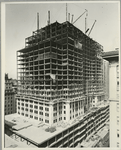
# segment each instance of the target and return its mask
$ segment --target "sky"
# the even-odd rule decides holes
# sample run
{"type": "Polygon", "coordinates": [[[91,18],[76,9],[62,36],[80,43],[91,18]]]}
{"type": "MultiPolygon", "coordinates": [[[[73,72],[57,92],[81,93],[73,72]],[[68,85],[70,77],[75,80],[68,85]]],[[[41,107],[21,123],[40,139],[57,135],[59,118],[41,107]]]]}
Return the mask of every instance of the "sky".
{"type": "MultiPolygon", "coordinates": [[[[52,3],[21,3],[11,4],[9,3],[5,5],[5,66],[5,73],[8,73],[10,78],[12,78],[16,79],[17,71],[16,52],[21,49],[25,47],[25,38],[31,36],[33,31],[37,30],[37,13],[39,13],[39,28],[43,27],[47,25],[48,15],[48,11],[50,11],[50,23],[57,21],[61,23],[66,21],[66,4],[65,2],[57,3],[52,3]]],[[[90,34],[90,38],[92,38],[99,43],[104,47],[104,51],[112,51],[116,49],[114,48],[119,48],[119,42],[120,24],[119,7],[117,2],[103,2],[103,1],[99,3],[95,2],[91,3],[90,1],[87,2],[75,3],[67,3],[67,9],[71,16],[74,15],[74,22],[81,14],[85,13],[84,12],[86,8],[88,10],[87,23],[87,28],[91,29],[92,25],[96,19],[96,22],[90,34]]],[[[85,32],[85,22],[86,12],[74,25],[78,28],[84,32],[85,32]]]]}

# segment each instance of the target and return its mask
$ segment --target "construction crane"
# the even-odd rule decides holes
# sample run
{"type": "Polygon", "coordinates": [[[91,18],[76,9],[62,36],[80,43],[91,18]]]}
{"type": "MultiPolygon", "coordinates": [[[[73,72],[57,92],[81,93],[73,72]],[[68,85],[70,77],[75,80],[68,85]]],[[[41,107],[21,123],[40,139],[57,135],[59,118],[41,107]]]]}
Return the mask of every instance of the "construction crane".
{"type": "Polygon", "coordinates": [[[89,36],[96,22],[96,19],[93,24],[91,29],[90,30],[89,34],[87,35],[89,36]]]}
{"type": "Polygon", "coordinates": [[[85,35],[88,31],[87,30],[87,21],[88,11],[86,12],[85,23],[85,35]]]}
{"type": "Polygon", "coordinates": [[[70,23],[70,13],[68,13],[68,20],[70,23]]]}
{"type": "Polygon", "coordinates": [[[85,33],[86,34],[89,30],[89,28],[88,28],[85,33]]]}
{"type": "Polygon", "coordinates": [[[73,19],[74,15],[72,15],[72,19],[71,22],[73,25],[73,19]]]}
{"type": "Polygon", "coordinates": [[[82,16],[88,11],[85,9],[85,12],[78,17],[73,23],[73,24],[82,16]]]}

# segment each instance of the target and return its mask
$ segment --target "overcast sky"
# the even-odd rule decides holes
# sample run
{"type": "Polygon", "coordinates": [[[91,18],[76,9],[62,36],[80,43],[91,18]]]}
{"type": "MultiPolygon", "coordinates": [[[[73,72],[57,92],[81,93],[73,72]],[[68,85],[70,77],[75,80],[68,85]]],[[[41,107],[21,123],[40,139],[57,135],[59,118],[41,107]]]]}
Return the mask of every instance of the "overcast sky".
{"type": "MultiPolygon", "coordinates": [[[[47,26],[47,18],[48,10],[50,10],[51,17],[50,18],[51,23],[55,22],[56,20],[61,23],[65,21],[66,21],[66,3],[40,3],[34,4],[36,3],[28,4],[30,3],[24,4],[26,3],[22,4],[6,4],[5,11],[5,65],[5,72],[8,73],[10,78],[16,78],[17,71],[16,68],[16,51],[21,49],[24,48],[25,44],[25,38],[31,36],[33,30],[34,32],[37,28],[37,12],[39,12],[40,24],[40,28],[45,26],[46,24],[47,26]]],[[[68,3],[68,13],[75,15],[73,20],[76,20],[85,10],[86,9],[88,10],[87,27],[91,28],[95,20],[96,20],[96,22],[94,27],[90,35],[90,37],[97,41],[99,43],[104,47],[104,51],[111,51],[119,47],[119,27],[120,29],[119,21],[120,15],[119,17],[118,4],[117,2],[113,3],[109,2],[93,3],[88,3],[83,2],[79,3],[68,3]]],[[[86,14],[84,14],[74,25],[84,32],[85,30],[85,18],[86,14]]]]}

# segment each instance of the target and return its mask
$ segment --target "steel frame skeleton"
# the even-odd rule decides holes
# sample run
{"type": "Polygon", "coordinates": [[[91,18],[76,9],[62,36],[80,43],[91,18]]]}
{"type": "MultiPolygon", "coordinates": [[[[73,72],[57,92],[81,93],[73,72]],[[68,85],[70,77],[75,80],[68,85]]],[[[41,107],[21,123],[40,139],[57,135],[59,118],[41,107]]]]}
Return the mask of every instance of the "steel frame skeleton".
{"type": "Polygon", "coordinates": [[[17,57],[18,90],[17,100],[19,104],[18,105],[18,113],[50,124],[63,120],[64,121],[68,121],[86,112],[90,108],[92,104],[93,96],[97,98],[99,102],[104,99],[103,84],[103,63],[101,55],[103,51],[103,47],[98,43],[89,37],[71,23],[67,21],[62,23],[55,22],[44,27],[38,30],[33,32],[33,35],[25,39],[25,48],[17,51],[17,57]],[[31,112],[29,107],[32,102],[33,106],[35,102],[38,106],[37,113],[31,112]],[[46,106],[49,110],[49,116],[44,114],[47,112],[44,109],[46,106]],[[28,106],[22,109],[21,103],[24,102],[24,106],[27,102],[28,106]],[[40,115],[40,111],[39,107],[43,107],[43,115],[40,115]],[[95,86],[95,91],[93,90],[95,86]]]}

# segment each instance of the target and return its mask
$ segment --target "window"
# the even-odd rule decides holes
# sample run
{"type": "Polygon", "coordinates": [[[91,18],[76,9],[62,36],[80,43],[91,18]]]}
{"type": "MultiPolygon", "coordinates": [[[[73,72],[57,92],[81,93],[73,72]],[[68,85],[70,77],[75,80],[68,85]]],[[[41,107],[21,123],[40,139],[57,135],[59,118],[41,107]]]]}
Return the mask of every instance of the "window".
{"type": "Polygon", "coordinates": [[[62,106],[59,106],[59,109],[62,109],[62,106]]]}
{"type": "Polygon", "coordinates": [[[30,118],[33,118],[32,114],[31,116],[30,114],[30,118]]]}
{"type": "Polygon", "coordinates": [[[24,110],[23,106],[21,109],[22,110],[24,110]]]}
{"type": "Polygon", "coordinates": [[[25,104],[26,107],[28,107],[28,104],[25,104]]]}
{"type": "Polygon", "coordinates": [[[38,109],[38,106],[36,105],[33,107],[36,109],[38,109]]]}
{"type": "Polygon", "coordinates": [[[45,120],[45,123],[49,123],[49,120],[45,120]]]}
{"type": "Polygon", "coordinates": [[[57,113],[54,113],[53,116],[57,116],[57,113]]]}
{"type": "Polygon", "coordinates": [[[64,111],[64,114],[66,114],[66,111],[64,111]]]}
{"type": "Polygon", "coordinates": [[[24,113],[22,113],[20,114],[24,115],[24,113]]]}
{"type": "Polygon", "coordinates": [[[57,122],[57,119],[56,119],[52,121],[54,122],[53,123],[57,122]]]}
{"type": "Polygon", "coordinates": [[[33,112],[32,108],[31,110],[30,108],[30,112],[33,112]]]}
{"type": "Polygon", "coordinates": [[[119,133],[117,133],[117,137],[119,138],[119,133]]]}
{"type": "Polygon", "coordinates": [[[117,103],[117,107],[116,108],[117,112],[119,112],[119,103],[117,103]]]}
{"type": "Polygon", "coordinates": [[[40,115],[43,115],[43,112],[39,112],[40,115]]]}
{"type": "Polygon", "coordinates": [[[64,120],[66,120],[66,117],[64,117],[64,120]]]}
{"type": "Polygon", "coordinates": [[[62,111],[59,111],[59,114],[62,114],[62,111]]]}
{"type": "Polygon", "coordinates": [[[57,107],[52,108],[54,109],[55,112],[57,109],[57,107]]]}
{"type": "Polygon", "coordinates": [[[117,142],[117,147],[119,147],[119,142],[117,142]]]}
{"type": "Polygon", "coordinates": [[[24,103],[23,103],[20,105],[24,106],[24,103]]]}
{"type": "Polygon", "coordinates": [[[45,111],[50,111],[48,110],[50,109],[45,107],[45,111]]]}
{"type": "Polygon", "coordinates": [[[43,110],[43,107],[40,106],[39,109],[42,110],[43,110]]]}
{"type": "Polygon", "coordinates": [[[33,108],[33,105],[30,105],[30,108],[33,108]]]}
{"type": "Polygon", "coordinates": [[[49,106],[49,104],[45,104],[45,106],[49,106]]]}
{"type": "Polygon", "coordinates": [[[43,105],[43,103],[40,103],[38,104],[43,105]]]}
{"type": "Polygon", "coordinates": [[[26,111],[28,111],[27,107],[25,110],[26,111]]]}
{"type": "Polygon", "coordinates": [[[38,117],[35,116],[34,119],[38,120],[38,117]]]}
{"type": "Polygon", "coordinates": [[[49,117],[49,114],[47,113],[45,113],[45,116],[49,117]]]}
{"type": "Polygon", "coordinates": [[[35,102],[33,103],[38,104],[38,102],[35,102]]]}
{"type": "Polygon", "coordinates": [[[38,111],[35,110],[34,113],[37,114],[38,114],[38,111]]]}

